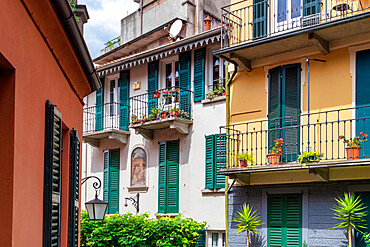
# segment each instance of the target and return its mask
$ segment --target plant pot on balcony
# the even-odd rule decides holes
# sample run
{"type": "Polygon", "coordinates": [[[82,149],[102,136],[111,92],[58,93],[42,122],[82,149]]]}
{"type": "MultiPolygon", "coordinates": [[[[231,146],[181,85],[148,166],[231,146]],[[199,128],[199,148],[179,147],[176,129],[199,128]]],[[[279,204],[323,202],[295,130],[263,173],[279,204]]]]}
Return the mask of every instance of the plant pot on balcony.
{"type": "Polygon", "coordinates": [[[239,160],[240,164],[241,169],[242,168],[246,168],[247,166],[247,161],[245,160],[239,160]]]}
{"type": "Polygon", "coordinates": [[[162,112],[161,113],[161,118],[163,119],[167,118],[168,114],[168,113],[164,111],[162,112]]]}
{"type": "Polygon", "coordinates": [[[281,154],[268,154],[267,156],[269,164],[272,165],[278,165],[280,162],[281,154]]]}
{"type": "Polygon", "coordinates": [[[360,155],[360,153],[361,147],[346,147],[346,152],[347,160],[352,160],[359,159],[360,155]]]}

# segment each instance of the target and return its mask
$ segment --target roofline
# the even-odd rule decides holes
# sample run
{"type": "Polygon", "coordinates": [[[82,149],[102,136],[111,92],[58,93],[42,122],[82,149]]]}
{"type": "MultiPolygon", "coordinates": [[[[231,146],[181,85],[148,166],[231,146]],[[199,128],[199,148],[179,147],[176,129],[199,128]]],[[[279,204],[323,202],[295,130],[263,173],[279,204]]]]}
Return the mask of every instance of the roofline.
{"type": "Polygon", "coordinates": [[[87,46],[81,33],[78,27],[76,19],[74,18],[74,14],[68,1],[66,0],[50,0],[50,1],[62,23],[63,27],[67,34],[73,47],[77,54],[77,56],[86,75],[93,92],[101,87],[101,83],[94,66],[89,52],[87,46]]]}
{"type": "Polygon", "coordinates": [[[222,49],[217,50],[212,53],[217,56],[218,56],[248,48],[259,45],[272,42],[283,39],[287,38],[314,31],[332,26],[338,25],[362,19],[369,18],[370,16],[370,12],[367,12],[353,16],[347,17],[332,21],[320,24],[316,26],[309,27],[300,29],[300,30],[290,32],[281,34],[282,35],[277,35],[272,37],[249,42],[247,41],[244,43],[237,45],[236,45],[222,49]]]}
{"type": "Polygon", "coordinates": [[[92,62],[96,63],[100,60],[104,58],[129,45],[138,41],[139,40],[148,36],[155,32],[162,30],[164,27],[177,20],[180,20],[186,23],[188,21],[178,17],[176,17],[171,20],[139,36],[121,45],[116,48],[101,55],[92,60],[94,61],[92,62]]]}
{"type": "Polygon", "coordinates": [[[123,63],[126,63],[131,61],[140,59],[143,57],[154,55],[156,54],[172,48],[176,48],[178,46],[182,46],[188,43],[190,43],[198,40],[201,39],[221,33],[221,27],[217,27],[217,28],[212,29],[190,37],[171,43],[161,46],[152,49],[147,51],[130,56],[126,58],[110,64],[101,66],[97,70],[98,72],[104,70],[105,70],[123,63]]]}

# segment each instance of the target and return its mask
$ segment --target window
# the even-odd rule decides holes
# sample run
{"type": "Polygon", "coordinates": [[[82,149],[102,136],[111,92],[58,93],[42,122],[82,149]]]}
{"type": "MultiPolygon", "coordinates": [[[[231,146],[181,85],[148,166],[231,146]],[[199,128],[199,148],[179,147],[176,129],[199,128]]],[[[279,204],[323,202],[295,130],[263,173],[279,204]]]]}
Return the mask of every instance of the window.
{"type": "Polygon", "coordinates": [[[116,91],[115,80],[111,80],[110,83],[110,114],[111,116],[115,116],[116,114],[115,103],[117,102],[116,95],[117,94],[116,91]]]}
{"type": "Polygon", "coordinates": [[[226,245],[226,236],[224,232],[218,231],[207,231],[208,235],[207,247],[225,247],[226,245]]]}
{"type": "Polygon", "coordinates": [[[147,162],[146,153],[144,149],[140,147],[138,147],[133,150],[131,157],[131,186],[145,186],[146,182],[146,166],[147,162]]]}
{"type": "Polygon", "coordinates": [[[205,162],[206,160],[205,171],[206,176],[205,179],[205,189],[213,189],[224,188],[225,184],[225,176],[218,173],[220,167],[224,167],[226,164],[226,134],[216,134],[214,135],[210,135],[206,136],[205,147],[206,147],[205,154],[205,162]]]}
{"type": "Polygon", "coordinates": [[[267,199],[267,206],[268,210],[267,215],[267,223],[268,233],[267,231],[268,239],[268,246],[277,246],[281,247],[294,246],[301,246],[302,242],[302,194],[268,194],[267,199]]]}
{"type": "Polygon", "coordinates": [[[204,99],[205,77],[205,64],[206,48],[202,48],[194,51],[194,101],[200,101],[204,99]]]}
{"type": "Polygon", "coordinates": [[[113,150],[105,150],[103,155],[104,163],[104,167],[103,190],[103,200],[108,202],[107,213],[110,214],[115,214],[119,212],[119,189],[120,155],[120,149],[115,149],[113,150]]]}
{"type": "Polygon", "coordinates": [[[178,87],[179,87],[179,63],[178,61],[174,61],[165,65],[165,88],[178,87]]]}
{"type": "MultiPolygon", "coordinates": [[[[215,90],[223,90],[220,93],[224,92],[223,88],[224,88],[225,84],[224,86],[225,79],[224,81],[225,69],[225,61],[213,55],[212,56],[212,65],[210,65],[211,67],[211,79],[208,88],[208,92],[211,92],[215,90]]],[[[216,94],[216,97],[221,95],[223,94],[216,94]]]]}
{"type": "Polygon", "coordinates": [[[56,247],[60,246],[60,219],[61,209],[60,205],[61,195],[61,178],[62,156],[62,115],[58,109],[49,101],[46,102],[45,140],[45,157],[44,188],[43,236],[43,247],[56,246],[56,247]]]}
{"type": "Polygon", "coordinates": [[[159,175],[158,184],[159,182],[158,191],[158,213],[178,213],[179,209],[179,158],[179,141],[177,140],[175,141],[171,141],[163,142],[159,143],[159,175]]]}

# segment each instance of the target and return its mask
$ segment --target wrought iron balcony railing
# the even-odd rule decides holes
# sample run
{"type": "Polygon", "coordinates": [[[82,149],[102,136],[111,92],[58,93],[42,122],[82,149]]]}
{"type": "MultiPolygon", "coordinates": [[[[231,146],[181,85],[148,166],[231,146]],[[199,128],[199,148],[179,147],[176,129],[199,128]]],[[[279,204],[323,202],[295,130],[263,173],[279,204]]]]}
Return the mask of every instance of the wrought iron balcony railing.
{"type": "Polygon", "coordinates": [[[84,108],[83,113],[83,134],[92,134],[96,132],[107,130],[112,130],[129,131],[129,106],[124,104],[116,103],[105,103],[105,104],[88,107],[84,108]]]}
{"type": "Polygon", "coordinates": [[[364,141],[361,146],[354,145],[355,150],[351,151],[346,150],[347,145],[344,140],[354,141],[357,137],[361,138],[370,133],[370,106],[365,106],[354,108],[347,108],[281,118],[276,118],[237,124],[221,127],[223,133],[228,132],[225,136],[227,148],[226,154],[227,160],[227,169],[241,168],[253,166],[275,165],[278,163],[297,163],[298,156],[304,152],[312,151],[322,153],[320,162],[329,161],[339,161],[349,159],[355,159],[370,158],[370,142],[364,141]],[[281,138],[283,142],[279,149],[281,153],[277,160],[269,160],[268,155],[275,145],[274,141],[281,138]],[[252,156],[253,161],[244,163],[240,162],[241,154],[252,156]],[[359,154],[355,153],[359,150],[359,154]]]}
{"type": "Polygon", "coordinates": [[[177,87],[170,87],[172,88],[167,88],[145,93],[143,94],[130,97],[131,115],[131,124],[133,125],[163,119],[175,118],[192,119],[192,109],[191,105],[192,99],[192,91],[185,89],[177,87]]]}
{"type": "Polygon", "coordinates": [[[268,0],[257,0],[252,2],[244,0],[226,6],[221,9],[222,21],[222,33],[221,48],[225,48],[247,42],[271,37],[277,34],[301,29],[307,27],[317,25],[364,12],[370,10],[370,2],[367,0],[295,0],[284,2],[268,0]]]}

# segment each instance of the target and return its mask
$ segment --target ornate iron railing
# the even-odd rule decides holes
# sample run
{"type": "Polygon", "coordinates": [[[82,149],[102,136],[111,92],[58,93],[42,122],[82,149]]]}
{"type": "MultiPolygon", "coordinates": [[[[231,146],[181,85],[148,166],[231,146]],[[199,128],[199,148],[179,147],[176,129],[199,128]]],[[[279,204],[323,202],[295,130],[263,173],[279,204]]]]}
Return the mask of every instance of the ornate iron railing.
{"type": "Polygon", "coordinates": [[[285,2],[285,7],[282,1],[280,6],[280,1],[263,0],[249,1],[244,0],[239,2],[234,3],[221,8],[222,24],[222,33],[221,48],[224,48],[246,42],[270,37],[274,35],[307,27],[312,26],[346,17],[355,15],[367,11],[370,7],[370,2],[366,0],[294,0],[285,2]]]}
{"type": "Polygon", "coordinates": [[[107,103],[84,108],[83,113],[83,134],[89,134],[100,131],[107,130],[114,130],[129,131],[129,106],[124,104],[113,102],[115,103],[107,103]]]}
{"type": "Polygon", "coordinates": [[[362,106],[364,107],[347,108],[294,116],[261,120],[235,124],[221,127],[221,132],[226,133],[227,155],[227,169],[238,168],[254,165],[272,165],[278,163],[297,163],[298,156],[304,152],[312,151],[323,154],[319,161],[354,159],[363,158],[370,158],[370,142],[363,142],[362,145],[347,153],[345,139],[351,141],[358,136],[360,137],[370,133],[370,106],[362,106]],[[281,138],[285,141],[281,146],[281,154],[277,161],[268,160],[268,155],[275,145],[274,141],[281,138]],[[247,154],[252,156],[253,161],[246,164],[241,163],[239,159],[242,154],[247,154]],[[354,153],[359,150],[359,154],[354,153]]]}
{"type": "Polygon", "coordinates": [[[167,88],[145,93],[144,94],[136,95],[130,98],[131,114],[131,124],[136,124],[153,121],[161,119],[165,119],[174,117],[186,119],[192,119],[192,110],[191,103],[193,99],[192,91],[185,89],[177,87],[170,87],[172,88],[167,88]]]}

